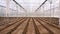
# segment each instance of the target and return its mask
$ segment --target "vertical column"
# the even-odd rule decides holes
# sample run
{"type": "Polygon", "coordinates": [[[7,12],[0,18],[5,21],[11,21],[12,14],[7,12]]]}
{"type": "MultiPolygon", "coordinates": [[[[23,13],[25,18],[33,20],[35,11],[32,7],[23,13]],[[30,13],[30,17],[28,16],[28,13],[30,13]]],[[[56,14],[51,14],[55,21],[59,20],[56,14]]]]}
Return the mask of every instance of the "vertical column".
{"type": "MultiPolygon", "coordinates": [[[[19,17],[18,16],[18,5],[16,3],[16,11],[17,9],[16,13],[16,17],[19,17]]],[[[19,18],[17,18],[17,19],[18,19],[19,18]]]]}
{"type": "Polygon", "coordinates": [[[9,6],[10,0],[6,0],[6,17],[9,16],[9,6]]]}
{"type": "Polygon", "coordinates": [[[52,0],[48,0],[50,5],[50,24],[51,22],[51,16],[52,18],[51,13],[51,8],[52,0]]]}
{"type": "MultiPolygon", "coordinates": [[[[59,14],[60,12],[60,0],[59,1],[59,14]]],[[[60,24],[60,14],[58,15],[59,17],[59,26],[60,24]]]]}
{"type": "Polygon", "coordinates": [[[42,6],[43,8],[43,17],[45,17],[44,12],[45,12],[44,9],[44,5],[42,6]]]}

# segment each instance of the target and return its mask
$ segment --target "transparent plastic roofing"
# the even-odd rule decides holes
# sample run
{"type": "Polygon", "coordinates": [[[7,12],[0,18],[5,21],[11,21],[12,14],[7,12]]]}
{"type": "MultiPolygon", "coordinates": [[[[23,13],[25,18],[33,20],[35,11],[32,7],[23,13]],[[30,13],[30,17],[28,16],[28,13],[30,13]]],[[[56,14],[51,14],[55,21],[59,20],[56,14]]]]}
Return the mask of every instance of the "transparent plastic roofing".
{"type": "MultiPolygon", "coordinates": [[[[24,8],[29,11],[35,11],[38,7],[39,9],[39,6],[46,0],[15,0],[17,2],[24,8]]],[[[52,8],[58,7],[59,5],[59,0],[48,0],[44,3],[45,4],[40,7],[40,8],[44,6],[44,10],[46,10],[50,9],[50,4],[52,8]],[[52,2],[52,4],[49,3],[52,2]]],[[[16,9],[15,6],[16,6],[13,1],[13,0],[10,0],[10,8],[15,9],[16,9]]],[[[6,6],[6,0],[0,0],[0,5],[6,6]]]]}

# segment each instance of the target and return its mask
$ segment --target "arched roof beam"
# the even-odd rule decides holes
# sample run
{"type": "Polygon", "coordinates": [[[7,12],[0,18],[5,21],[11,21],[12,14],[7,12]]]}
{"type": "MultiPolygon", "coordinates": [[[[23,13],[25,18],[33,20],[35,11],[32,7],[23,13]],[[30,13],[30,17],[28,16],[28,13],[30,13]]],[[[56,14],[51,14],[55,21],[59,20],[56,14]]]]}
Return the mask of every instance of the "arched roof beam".
{"type": "Polygon", "coordinates": [[[43,5],[44,5],[47,0],[46,0],[34,11],[36,11],[43,5]]]}
{"type": "Polygon", "coordinates": [[[22,7],[19,3],[14,0],[13,0],[16,4],[26,11],[25,8],[22,7]]]}

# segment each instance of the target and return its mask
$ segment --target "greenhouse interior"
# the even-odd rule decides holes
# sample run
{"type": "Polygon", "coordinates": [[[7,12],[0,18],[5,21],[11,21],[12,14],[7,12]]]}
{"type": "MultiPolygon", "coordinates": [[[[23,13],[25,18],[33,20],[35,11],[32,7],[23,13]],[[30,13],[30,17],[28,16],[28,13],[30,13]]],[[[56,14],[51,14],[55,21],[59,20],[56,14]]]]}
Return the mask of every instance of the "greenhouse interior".
{"type": "Polygon", "coordinates": [[[0,34],[60,34],[60,0],[0,0],[0,34]]]}

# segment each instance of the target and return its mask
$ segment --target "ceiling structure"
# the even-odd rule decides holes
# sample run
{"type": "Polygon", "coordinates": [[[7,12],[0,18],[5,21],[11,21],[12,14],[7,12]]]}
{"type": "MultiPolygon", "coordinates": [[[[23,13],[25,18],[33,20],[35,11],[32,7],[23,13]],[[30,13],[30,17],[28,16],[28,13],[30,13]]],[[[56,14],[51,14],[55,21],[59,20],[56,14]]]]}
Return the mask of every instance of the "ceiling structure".
{"type": "Polygon", "coordinates": [[[58,16],[59,13],[59,8],[56,8],[56,7],[59,7],[59,0],[10,0],[10,2],[8,6],[7,3],[6,3],[7,1],[6,0],[0,0],[0,6],[1,8],[0,9],[1,11],[0,12],[2,11],[2,15],[5,15],[5,14],[8,15],[6,14],[7,11],[6,11],[6,8],[9,8],[9,15],[12,16],[14,15],[14,16],[18,16],[19,15],[20,16],[21,15],[21,16],[58,16]],[[3,8],[3,5],[5,8],[3,8]],[[4,10],[3,12],[2,10],[4,10]],[[9,6],[9,7],[6,7],[9,6]],[[50,11],[50,10],[52,10],[50,11]],[[51,7],[50,7],[51,6],[51,7]],[[2,9],[2,10],[1,10],[2,9]],[[12,10],[11,10],[12,9],[12,10]],[[25,11],[26,10],[26,11],[25,11]],[[6,12],[5,11],[6,11],[6,12]]]}
{"type": "MultiPolygon", "coordinates": [[[[31,12],[32,10],[32,12],[36,10],[41,7],[43,6],[41,5],[46,4],[44,5],[45,7],[45,8],[49,9],[50,7],[50,0],[16,0],[19,4],[21,4],[25,9],[29,9],[27,10],[31,12]]],[[[51,5],[53,9],[53,5],[55,7],[59,5],[55,5],[60,3],[58,3],[59,1],[60,0],[55,1],[57,0],[51,0],[52,1],[52,5],[51,5]]]]}
{"type": "MultiPolygon", "coordinates": [[[[47,1],[46,0],[14,0],[17,2],[26,10],[30,12],[34,12],[36,10],[44,6],[44,10],[47,10],[50,9],[50,0],[47,0],[47,1]],[[44,4],[43,3],[44,1],[46,1],[44,4]],[[40,6],[42,6],[40,7],[40,6]],[[42,5],[43,4],[43,5],[42,5]]],[[[55,7],[59,6],[55,4],[59,4],[59,0],[52,0],[52,3],[51,5],[53,9],[55,7]],[[54,6],[54,7],[53,7],[54,6]]],[[[10,8],[14,9],[15,8],[14,6],[16,6],[13,4],[14,2],[11,0],[11,2],[10,2],[10,8]]],[[[6,6],[5,0],[0,0],[0,2],[2,2],[3,4],[0,3],[0,5],[3,5],[6,6]]]]}
{"type": "Polygon", "coordinates": [[[42,4],[45,0],[36,0],[38,1],[34,0],[19,0],[21,1],[15,0],[20,4],[26,9],[29,9],[26,11],[28,11],[32,12],[38,8],[38,6],[42,4]]]}

